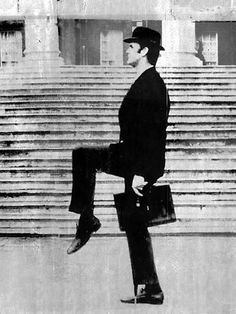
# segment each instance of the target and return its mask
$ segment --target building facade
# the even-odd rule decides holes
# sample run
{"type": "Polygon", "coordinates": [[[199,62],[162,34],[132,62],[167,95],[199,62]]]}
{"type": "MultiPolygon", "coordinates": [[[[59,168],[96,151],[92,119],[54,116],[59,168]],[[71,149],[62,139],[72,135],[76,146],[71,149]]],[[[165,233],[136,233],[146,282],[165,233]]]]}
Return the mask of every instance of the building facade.
{"type": "Polygon", "coordinates": [[[120,0],[116,1],[106,0],[83,0],[79,1],[73,0],[39,0],[32,2],[28,0],[9,0],[8,2],[0,0],[0,66],[20,64],[31,65],[46,63],[53,65],[67,64],[76,65],[126,65],[125,49],[123,42],[123,38],[130,35],[134,27],[142,25],[151,27],[162,33],[162,45],[166,48],[158,62],[160,66],[236,65],[236,1],[230,0],[202,0],[198,1],[176,0],[152,0],[148,1],[120,0]]]}

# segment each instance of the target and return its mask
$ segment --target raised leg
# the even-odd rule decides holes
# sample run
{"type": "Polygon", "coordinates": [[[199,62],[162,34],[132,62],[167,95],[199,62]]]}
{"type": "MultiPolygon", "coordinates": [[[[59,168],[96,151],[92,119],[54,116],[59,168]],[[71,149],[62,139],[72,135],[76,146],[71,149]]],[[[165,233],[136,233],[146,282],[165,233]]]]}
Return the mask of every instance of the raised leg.
{"type": "Polygon", "coordinates": [[[80,147],[80,148],[73,150],[72,162],[73,170],[72,172],[73,178],[72,195],[69,210],[76,213],[81,214],[79,221],[77,225],[75,237],[67,251],[68,255],[77,251],[85,245],[90,238],[92,233],[97,231],[101,226],[100,221],[93,215],[94,201],[94,195],[96,180],[96,171],[99,170],[106,171],[109,158],[109,149],[105,147],[80,147]]]}

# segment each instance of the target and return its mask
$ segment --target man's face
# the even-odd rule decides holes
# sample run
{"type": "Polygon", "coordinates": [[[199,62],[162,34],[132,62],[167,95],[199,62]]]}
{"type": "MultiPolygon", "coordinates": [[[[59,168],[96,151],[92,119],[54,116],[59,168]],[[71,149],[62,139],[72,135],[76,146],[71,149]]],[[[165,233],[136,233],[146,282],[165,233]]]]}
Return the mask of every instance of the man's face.
{"type": "Polygon", "coordinates": [[[135,42],[131,42],[129,45],[128,49],[126,50],[128,59],[127,58],[127,63],[132,66],[135,67],[137,66],[139,62],[142,57],[143,56],[139,53],[140,51],[140,46],[139,44],[135,42]]]}

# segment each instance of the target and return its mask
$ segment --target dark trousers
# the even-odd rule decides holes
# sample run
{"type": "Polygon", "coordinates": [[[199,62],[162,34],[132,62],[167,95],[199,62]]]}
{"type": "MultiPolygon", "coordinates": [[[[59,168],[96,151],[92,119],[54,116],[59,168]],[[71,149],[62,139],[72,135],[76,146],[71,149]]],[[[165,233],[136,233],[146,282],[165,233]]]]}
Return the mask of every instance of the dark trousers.
{"type": "MultiPolygon", "coordinates": [[[[101,171],[109,174],[113,174],[113,170],[112,168],[114,156],[113,156],[109,147],[80,147],[73,150],[72,163],[72,169],[73,181],[71,203],[69,209],[70,211],[81,214],[92,210],[94,206],[94,195],[96,180],[96,172],[101,171]]],[[[154,290],[160,290],[158,279],[154,262],[151,238],[146,226],[141,223],[138,225],[129,226],[126,232],[129,248],[134,284],[146,284],[152,286],[154,290]]],[[[129,175],[125,177],[125,193],[133,193],[132,186],[133,175],[129,175]]],[[[116,169],[119,169],[119,165],[116,164],[116,169]]],[[[120,161],[115,157],[116,163],[120,161]]]]}

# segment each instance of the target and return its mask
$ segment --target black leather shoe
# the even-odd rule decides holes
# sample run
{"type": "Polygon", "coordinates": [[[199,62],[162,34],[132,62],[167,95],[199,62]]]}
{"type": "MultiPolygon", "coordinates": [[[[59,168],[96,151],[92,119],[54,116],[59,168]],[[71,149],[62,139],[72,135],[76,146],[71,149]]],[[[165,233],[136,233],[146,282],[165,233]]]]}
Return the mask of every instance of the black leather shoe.
{"type": "Polygon", "coordinates": [[[93,232],[95,232],[99,230],[101,226],[99,219],[94,216],[89,217],[91,218],[85,218],[81,217],[77,226],[77,229],[75,237],[72,242],[70,246],[67,250],[67,254],[71,254],[76,252],[86,244],[90,238],[93,232]]]}
{"type": "Polygon", "coordinates": [[[159,292],[154,294],[145,292],[145,289],[142,289],[140,293],[136,297],[133,297],[121,299],[121,302],[125,303],[134,304],[155,304],[163,304],[164,299],[164,295],[162,291],[159,292]]]}

